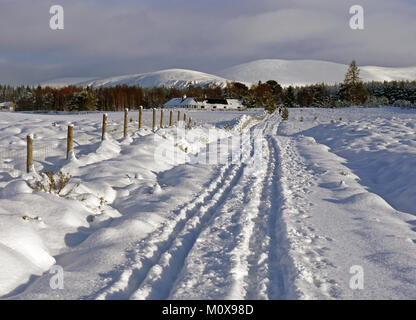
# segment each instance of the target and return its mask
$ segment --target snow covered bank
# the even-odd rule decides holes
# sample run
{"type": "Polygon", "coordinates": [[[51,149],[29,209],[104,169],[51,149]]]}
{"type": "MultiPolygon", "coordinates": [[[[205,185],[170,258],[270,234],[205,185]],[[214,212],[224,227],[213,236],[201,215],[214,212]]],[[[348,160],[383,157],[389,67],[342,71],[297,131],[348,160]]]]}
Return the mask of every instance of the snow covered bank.
{"type": "Polygon", "coordinates": [[[345,165],[360,177],[360,183],[368,187],[370,191],[380,195],[390,203],[395,209],[409,213],[416,214],[416,173],[414,169],[416,165],[416,111],[391,108],[372,109],[354,108],[346,109],[325,111],[316,109],[308,110],[297,110],[292,113],[292,120],[288,123],[284,132],[292,132],[296,131],[300,134],[313,137],[316,141],[329,147],[330,151],[345,159],[345,165]],[[299,121],[302,116],[304,121],[299,121]]]}
{"type": "MultiPolygon", "coordinates": [[[[131,133],[126,139],[118,138],[117,133],[111,130],[112,126],[117,128],[121,114],[110,114],[110,128],[107,141],[99,142],[100,124],[97,115],[77,116],[64,116],[13,114],[5,114],[1,120],[0,135],[6,145],[23,146],[26,134],[34,132],[35,140],[45,144],[55,141],[60,142],[57,154],[63,155],[65,149],[66,125],[72,122],[75,126],[76,137],[75,156],[69,162],[54,156],[36,164],[37,171],[46,170],[61,171],[72,177],[65,189],[60,194],[50,193],[38,188],[34,190],[30,187],[39,186],[38,180],[48,189],[51,180],[37,173],[25,174],[17,168],[3,168],[0,195],[0,258],[1,264],[0,295],[17,294],[26,289],[26,284],[32,284],[34,280],[29,281],[30,276],[40,276],[54,264],[65,265],[66,279],[72,279],[77,283],[84,280],[85,290],[91,289],[88,284],[101,273],[109,272],[124,259],[121,248],[139,241],[160,225],[174,218],[172,209],[190,199],[193,194],[200,191],[211,172],[209,168],[204,170],[207,175],[193,174],[199,164],[188,164],[194,156],[209,143],[228,137],[232,132],[206,124],[189,131],[172,128],[160,129],[154,134],[145,129],[131,133]],[[94,276],[88,277],[94,269],[94,276]],[[81,270],[86,273],[80,277],[81,270]],[[172,199],[166,204],[165,199],[172,199]],[[70,273],[71,268],[76,271],[70,273]]],[[[234,117],[242,117],[238,112],[229,117],[231,123],[235,122],[234,117]]],[[[79,297],[79,287],[71,297],[79,297]]],[[[204,113],[198,117],[204,121],[204,113]]],[[[151,120],[145,117],[145,124],[151,120]]],[[[49,292],[48,299],[54,296],[49,292]]],[[[211,112],[212,119],[217,118],[211,112]]]]}
{"type": "Polygon", "coordinates": [[[297,271],[294,282],[300,299],[414,299],[416,295],[416,257],[414,253],[416,238],[414,227],[416,177],[414,175],[414,145],[415,135],[414,126],[416,114],[411,112],[398,112],[394,109],[305,110],[291,110],[291,120],[281,124],[279,131],[279,145],[281,152],[283,190],[285,201],[283,214],[288,230],[291,252],[297,271]],[[363,290],[353,290],[351,282],[356,266],[363,269],[363,290]]]}

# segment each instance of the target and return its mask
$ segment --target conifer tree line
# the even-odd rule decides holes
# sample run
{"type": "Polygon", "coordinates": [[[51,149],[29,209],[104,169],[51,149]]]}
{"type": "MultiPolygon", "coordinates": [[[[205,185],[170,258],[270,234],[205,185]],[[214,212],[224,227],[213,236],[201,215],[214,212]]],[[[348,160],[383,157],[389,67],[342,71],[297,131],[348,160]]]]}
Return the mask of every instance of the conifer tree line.
{"type": "Polygon", "coordinates": [[[69,86],[59,88],[0,85],[0,101],[11,101],[15,102],[17,110],[28,111],[40,110],[45,111],[119,111],[125,108],[136,109],[141,105],[147,108],[159,107],[172,98],[179,98],[184,96],[193,97],[200,101],[210,98],[223,98],[240,99],[247,108],[264,108],[272,113],[277,108],[312,107],[331,108],[363,105],[372,106],[391,105],[401,107],[416,107],[416,81],[362,82],[359,76],[360,71],[354,60],[350,65],[343,82],[335,85],[319,84],[297,87],[291,86],[284,88],[274,80],[270,80],[264,83],[260,82],[249,87],[245,84],[237,82],[229,82],[225,88],[214,85],[203,87],[189,85],[186,89],[168,88],[144,88],[126,85],[94,89],[69,86]]]}

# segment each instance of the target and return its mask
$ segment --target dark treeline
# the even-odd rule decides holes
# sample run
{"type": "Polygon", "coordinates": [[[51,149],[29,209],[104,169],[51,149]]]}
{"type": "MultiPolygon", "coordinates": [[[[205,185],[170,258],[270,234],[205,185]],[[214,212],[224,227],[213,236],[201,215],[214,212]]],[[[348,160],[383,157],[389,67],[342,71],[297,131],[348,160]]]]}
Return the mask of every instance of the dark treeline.
{"type": "Polygon", "coordinates": [[[359,105],[372,106],[391,105],[401,107],[416,107],[416,81],[362,82],[359,77],[359,70],[353,60],[346,74],[344,82],[336,85],[317,84],[299,87],[290,87],[284,88],[273,79],[264,83],[260,82],[250,87],[238,82],[229,82],[225,88],[217,86],[200,87],[191,85],[185,89],[167,88],[157,88],[147,89],[134,86],[120,86],[94,89],[69,86],[61,88],[20,86],[16,87],[0,85],[0,101],[11,101],[15,102],[17,110],[28,111],[40,110],[53,111],[86,111],[90,110],[113,111],[119,111],[125,108],[136,109],[140,106],[147,108],[159,107],[172,98],[176,98],[186,96],[195,98],[200,101],[209,98],[223,98],[240,99],[247,108],[263,108],[272,112],[277,108],[285,107],[289,108],[298,107],[319,107],[323,108],[344,107],[359,105]]]}
{"type": "Polygon", "coordinates": [[[14,101],[17,110],[26,111],[44,110],[49,111],[88,111],[92,110],[113,111],[119,111],[125,108],[136,109],[140,106],[147,108],[159,107],[172,98],[177,98],[186,95],[191,97],[195,97],[199,100],[203,100],[207,98],[219,98],[223,97],[224,92],[222,88],[214,86],[204,88],[191,86],[183,90],[172,88],[155,88],[147,89],[136,86],[120,86],[94,89],[90,88],[84,88],[73,86],[68,86],[60,88],[20,86],[16,87],[0,85],[0,101],[14,101]]]}

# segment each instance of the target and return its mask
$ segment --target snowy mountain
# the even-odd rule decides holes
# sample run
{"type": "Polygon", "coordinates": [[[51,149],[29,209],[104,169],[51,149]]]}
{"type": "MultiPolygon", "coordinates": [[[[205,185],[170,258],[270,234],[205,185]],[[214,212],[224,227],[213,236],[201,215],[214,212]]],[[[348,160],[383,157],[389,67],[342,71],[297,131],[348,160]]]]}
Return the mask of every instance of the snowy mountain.
{"type": "Polygon", "coordinates": [[[89,86],[94,88],[105,87],[110,87],[118,85],[136,85],[144,88],[161,87],[185,88],[190,84],[197,86],[204,86],[210,84],[215,84],[224,87],[227,81],[226,79],[213,75],[195,71],[182,69],[169,69],[155,72],[120,76],[99,79],[78,83],[78,85],[89,86]]]}
{"type": "MultiPolygon", "coordinates": [[[[316,60],[291,60],[269,59],[267,60],[259,60],[239,65],[217,72],[221,76],[230,80],[254,83],[259,81],[275,80],[284,86],[293,85],[305,85],[324,82],[330,84],[342,82],[348,66],[343,64],[316,60]]],[[[360,73],[362,80],[367,81],[416,80],[416,67],[400,68],[392,68],[369,66],[363,66],[360,73]]]]}
{"type": "MultiPolygon", "coordinates": [[[[275,80],[284,86],[293,85],[305,85],[319,83],[335,84],[343,81],[348,66],[343,64],[316,60],[292,60],[270,59],[268,60],[259,60],[239,65],[219,71],[216,75],[185,69],[170,69],[147,73],[135,74],[104,78],[88,79],[66,78],[49,81],[42,84],[57,87],[70,84],[81,86],[89,86],[94,88],[109,87],[120,85],[136,85],[144,88],[161,87],[172,87],[180,89],[186,88],[190,84],[197,86],[205,86],[209,84],[215,84],[225,88],[227,81],[235,81],[242,82],[248,85],[260,81],[275,80]]],[[[370,66],[362,66],[360,76],[365,81],[416,80],[416,67],[400,68],[393,68],[370,66]]]]}
{"type": "Polygon", "coordinates": [[[65,78],[61,78],[45,81],[41,83],[40,82],[40,86],[45,87],[49,86],[50,87],[59,88],[80,83],[83,82],[94,80],[96,78],[76,77],[67,77],[65,78]]]}

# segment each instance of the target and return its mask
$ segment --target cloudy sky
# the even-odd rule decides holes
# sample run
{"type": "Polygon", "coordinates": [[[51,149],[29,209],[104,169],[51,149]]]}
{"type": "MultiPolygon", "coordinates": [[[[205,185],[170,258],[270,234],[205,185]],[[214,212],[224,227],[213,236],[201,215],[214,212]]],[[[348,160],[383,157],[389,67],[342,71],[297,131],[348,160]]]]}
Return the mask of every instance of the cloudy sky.
{"type": "Polygon", "coordinates": [[[0,83],[23,84],[34,84],[50,79],[66,77],[94,77],[146,72],[169,68],[185,68],[212,73],[237,64],[265,58],[296,59],[317,59],[343,63],[356,59],[360,65],[399,66],[416,66],[416,1],[410,0],[181,0],[0,0],[0,83]],[[349,29],[350,6],[357,4],[365,8],[365,30],[359,31],[349,29]],[[49,10],[52,5],[61,5],[64,9],[64,30],[50,30],[49,23],[51,16],[49,10]]]}

